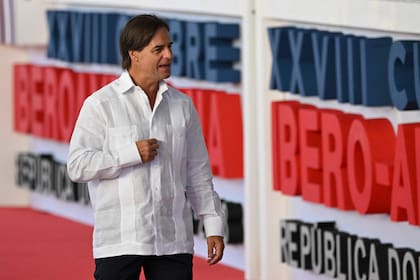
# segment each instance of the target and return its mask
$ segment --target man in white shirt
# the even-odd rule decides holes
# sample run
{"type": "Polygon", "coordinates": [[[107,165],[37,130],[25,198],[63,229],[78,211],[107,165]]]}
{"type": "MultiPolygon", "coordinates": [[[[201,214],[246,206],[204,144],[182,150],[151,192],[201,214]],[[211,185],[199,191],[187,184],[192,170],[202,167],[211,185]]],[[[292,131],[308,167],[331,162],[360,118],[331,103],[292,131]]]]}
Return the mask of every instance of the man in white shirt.
{"type": "Polygon", "coordinates": [[[208,264],[215,264],[221,260],[224,248],[223,235],[223,215],[219,197],[213,188],[211,170],[198,115],[190,99],[164,82],[170,76],[172,52],[168,25],[161,19],[153,15],[138,15],[129,20],[121,33],[120,44],[123,72],[119,78],[108,84],[87,98],[82,107],[71,139],[68,160],[68,172],[71,179],[77,182],[87,182],[94,212],[94,225],[93,250],[96,266],[95,279],[116,280],[129,279],[138,280],[142,268],[147,279],[166,280],[183,280],[192,279],[193,232],[191,206],[196,215],[203,220],[207,237],[208,249],[208,264]]]}

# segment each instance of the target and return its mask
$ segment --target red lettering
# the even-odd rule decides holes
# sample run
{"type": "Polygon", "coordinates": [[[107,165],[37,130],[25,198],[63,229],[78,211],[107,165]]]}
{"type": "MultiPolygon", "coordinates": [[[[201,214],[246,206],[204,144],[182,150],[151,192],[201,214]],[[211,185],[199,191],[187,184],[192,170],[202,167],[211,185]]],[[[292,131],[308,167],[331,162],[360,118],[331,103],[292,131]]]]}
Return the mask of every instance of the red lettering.
{"type": "Polygon", "coordinates": [[[44,75],[42,67],[34,66],[30,66],[30,83],[31,105],[31,132],[32,134],[40,137],[44,137],[43,127],[44,115],[44,107],[43,109],[44,101],[44,85],[43,81],[44,75]]]}
{"type": "Polygon", "coordinates": [[[76,76],[77,84],[76,101],[75,111],[78,116],[79,113],[82,105],[84,101],[93,91],[90,91],[88,80],[88,77],[93,74],[80,73],[77,73],[76,76]]]}
{"type": "Polygon", "coordinates": [[[75,90],[74,81],[74,72],[67,70],[63,70],[60,76],[60,80],[59,84],[58,91],[59,96],[57,104],[59,114],[58,115],[58,124],[59,136],[61,141],[69,142],[74,125],[76,120],[75,111],[75,99],[74,94],[75,90]]]}
{"type": "Polygon", "coordinates": [[[15,130],[20,132],[31,133],[34,135],[60,141],[68,141],[75,123],[78,113],[83,102],[87,96],[105,84],[116,78],[116,75],[108,74],[76,73],[69,69],[64,69],[52,67],[46,67],[34,65],[14,65],[14,93],[15,97],[14,106],[14,121],[15,130]]]}
{"type": "Polygon", "coordinates": [[[211,103],[211,99],[213,95],[221,94],[223,93],[209,90],[195,90],[195,98],[194,103],[201,121],[204,136],[206,141],[206,144],[208,147],[209,143],[208,139],[209,137],[210,115],[211,107],[207,105],[211,103]]]}
{"type": "Polygon", "coordinates": [[[57,75],[59,71],[58,69],[51,67],[46,67],[44,70],[44,106],[44,112],[43,135],[47,138],[57,140],[59,140],[58,129],[57,124],[57,120],[59,112],[57,112],[57,108],[58,82],[57,75]]]}
{"type": "Polygon", "coordinates": [[[222,177],[229,178],[239,178],[243,177],[243,157],[242,152],[243,148],[242,139],[242,123],[240,101],[240,96],[236,94],[214,94],[211,98],[211,108],[208,147],[213,173],[222,177]]]}
{"type": "Polygon", "coordinates": [[[348,164],[349,188],[356,210],[363,214],[370,213],[379,213],[388,212],[390,207],[391,189],[380,185],[376,181],[375,169],[373,168],[377,162],[387,162],[392,161],[395,143],[395,138],[392,126],[388,120],[384,119],[379,119],[365,120],[361,118],[353,120],[349,134],[347,155],[348,159],[348,164]]]}
{"type": "Polygon", "coordinates": [[[118,77],[112,74],[99,74],[100,78],[100,83],[92,92],[97,90],[109,83],[116,79],[118,77]]]}
{"type": "Polygon", "coordinates": [[[417,178],[416,184],[417,188],[416,192],[417,196],[416,197],[417,201],[416,205],[417,209],[417,225],[420,225],[420,206],[418,206],[418,202],[420,201],[420,129],[419,127],[415,129],[415,147],[416,167],[416,180],[417,178]]]}
{"type": "Polygon", "coordinates": [[[283,103],[280,102],[271,102],[271,110],[272,126],[271,130],[272,136],[272,160],[273,168],[272,166],[273,173],[272,171],[273,181],[273,190],[281,191],[280,163],[279,161],[281,154],[279,153],[280,141],[279,136],[280,138],[279,131],[279,111],[278,107],[283,103]]]}
{"type": "Polygon", "coordinates": [[[397,221],[408,220],[410,224],[419,224],[418,217],[416,211],[418,197],[417,196],[416,180],[415,175],[416,162],[415,129],[420,127],[420,124],[405,124],[399,125],[398,130],[396,144],[396,152],[394,164],[394,175],[392,187],[391,220],[397,221]]]}
{"type": "Polygon", "coordinates": [[[386,119],[364,119],[359,115],[348,114],[335,110],[320,110],[308,105],[301,105],[296,101],[272,102],[272,141],[273,171],[273,189],[288,195],[302,195],[304,199],[345,210],[354,209],[363,214],[372,213],[391,213],[391,219],[396,221],[407,220],[411,224],[420,225],[420,193],[419,189],[420,175],[420,123],[399,125],[397,138],[391,123],[386,119]],[[302,190],[298,182],[302,182],[302,190]],[[301,166],[300,171],[296,166],[301,166]]]}
{"type": "Polygon", "coordinates": [[[211,97],[214,94],[223,94],[219,92],[209,90],[191,89],[181,89],[185,94],[189,96],[192,100],[199,116],[201,122],[203,133],[206,143],[207,147],[209,147],[209,129],[210,125],[211,97]]]}
{"type": "Polygon", "coordinates": [[[311,202],[322,203],[323,200],[321,187],[322,183],[321,158],[321,145],[320,116],[319,111],[314,107],[308,107],[306,108],[301,108],[299,111],[299,124],[300,160],[301,181],[302,195],[303,199],[311,202]]]}
{"type": "Polygon", "coordinates": [[[30,131],[31,107],[30,109],[30,87],[29,78],[30,76],[29,71],[30,67],[27,65],[15,65],[14,68],[14,128],[16,132],[29,133],[30,131]]]}
{"type": "Polygon", "coordinates": [[[351,123],[354,119],[354,115],[348,115],[336,110],[322,110],[321,114],[322,136],[322,156],[323,178],[323,203],[330,207],[337,207],[342,210],[355,209],[351,199],[348,187],[347,172],[346,153],[344,153],[346,141],[351,123]]]}
{"type": "Polygon", "coordinates": [[[301,191],[299,179],[299,173],[298,139],[298,109],[301,105],[297,102],[292,101],[288,102],[273,102],[272,106],[273,132],[272,138],[273,152],[273,178],[275,185],[275,189],[281,190],[284,194],[291,195],[300,195],[301,191]]]}
{"type": "MultiPolygon", "coordinates": [[[[15,130],[59,141],[69,141],[80,109],[86,97],[117,77],[111,74],[77,73],[69,69],[51,67],[20,65],[16,65],[14,69],[15,74],[14,83],[15,99],[14,103],[15,111],[15,130]]],[[[227,178],[243,178],[243,150],[242,127],[242,117],[240,99],[240,94],[229,94],[219,91],[190,89],[190,94],[197,109],[202,125],[203,131],[209,151],[211,163],[216,175],[227,178]]]]}

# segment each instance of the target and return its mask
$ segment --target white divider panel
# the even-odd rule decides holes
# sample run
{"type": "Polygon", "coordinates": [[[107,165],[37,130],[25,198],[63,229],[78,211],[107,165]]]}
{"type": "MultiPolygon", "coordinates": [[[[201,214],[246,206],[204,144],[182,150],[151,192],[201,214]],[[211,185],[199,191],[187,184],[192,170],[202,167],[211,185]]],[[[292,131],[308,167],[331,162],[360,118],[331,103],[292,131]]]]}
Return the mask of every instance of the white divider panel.
{"type": "MultiPolygon", "coordinates": [[[[301,196],[296,197],[286,196],[273,189],[272,171],[271,120],[270,107],[272,101],[288,99],[292,96],[269,89],[272,60],[267,28],[274,26],[278,27],[287,25],[308,28],[317,28],[373,37],[381,35],[391,36],[395,40],[409,39],[420,40],[420,1],[376,0],[325,0],[321,1],[305,0],[255,0],[256,10],[255,34],[256,50],[256,68],[255,72],[257,101],[257,138],[259,175],[258,179],[259,199],[259,208],[251,211],[258,211],[259,226],[260,264],[258,274],[250,274],[247,280],[268,279],[332,279],[325,276],[312,273],[291,267],[280,262],[280,220],[285,219],[296,219],[308,222],[335,220],[339,231],[346,231],[361,237],[381,239],[381,243],[391,243],[395,247],[404,247],[419,251],[420,245],[417,237],[420,232],[420,227],[412,226],[404,222],[392,222],[387,215],[362,215],[353,211],[347,212],[317,204],[303,201],[301,196]]],[[[292,95],[301,102],[315,105],[320,108],[333,108],[348,112],[357,112],[368,118],[373,116],[386,117],[395,125],[398,116],[400,122],[420,122],[419,111],[401,113],[389,108],[380,109],[374,108],[356,108],[335,102],[325,102],[312,98],[300,98],[292,95]]],[[[250,262],[251,254],[247,251],[248,261],[250,262]]]]}

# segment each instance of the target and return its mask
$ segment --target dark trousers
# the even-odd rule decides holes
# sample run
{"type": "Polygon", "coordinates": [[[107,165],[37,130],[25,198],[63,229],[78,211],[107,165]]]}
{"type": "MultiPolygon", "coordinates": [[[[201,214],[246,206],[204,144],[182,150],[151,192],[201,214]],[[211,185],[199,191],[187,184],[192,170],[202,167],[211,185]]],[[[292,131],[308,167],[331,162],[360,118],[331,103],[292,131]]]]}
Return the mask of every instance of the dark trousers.
{"type": "Polygon", "coordinates": [[[138,280],[142,269],[142,267],[147,280],[192,280],[192,262],[193,256],[190,254],[174,254],[176,255],[152,256],[127,255],[95,259],[96,268],[94,274],[95,280],[138,280]]]}

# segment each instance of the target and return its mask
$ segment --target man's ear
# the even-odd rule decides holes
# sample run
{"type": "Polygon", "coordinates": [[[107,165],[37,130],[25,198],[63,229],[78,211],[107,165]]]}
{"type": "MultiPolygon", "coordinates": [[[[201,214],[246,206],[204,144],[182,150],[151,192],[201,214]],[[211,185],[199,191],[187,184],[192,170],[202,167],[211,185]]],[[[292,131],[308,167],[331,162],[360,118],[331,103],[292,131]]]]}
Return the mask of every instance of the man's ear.
{"type": "Polygon", "coordinates": [[[139,61],[136,51],[132,50],[128,51],[128,53],[130,57],[131,61],[135,61],[137,62],[139,61]]]}

